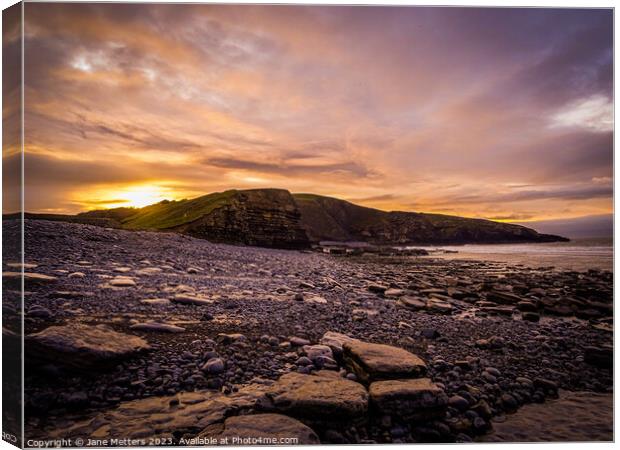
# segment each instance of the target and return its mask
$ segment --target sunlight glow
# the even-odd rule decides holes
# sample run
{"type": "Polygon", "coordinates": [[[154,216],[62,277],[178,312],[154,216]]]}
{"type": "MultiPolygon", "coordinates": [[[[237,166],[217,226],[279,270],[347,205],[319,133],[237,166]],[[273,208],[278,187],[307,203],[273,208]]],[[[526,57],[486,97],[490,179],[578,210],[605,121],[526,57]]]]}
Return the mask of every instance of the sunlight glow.
{"type": "Polygon", "coordinates": [[[82,201],[87,204],[88,209],[98,209],[124,207],[132,207],[139,208],[160,202],[167,199],[171,200],[177,197],[172,189],[168,187],[160,185],[132,185],[128,186],[120,186],[117,188],[108,188],[98,190],[88,193],[88,200],[82,201]]]}

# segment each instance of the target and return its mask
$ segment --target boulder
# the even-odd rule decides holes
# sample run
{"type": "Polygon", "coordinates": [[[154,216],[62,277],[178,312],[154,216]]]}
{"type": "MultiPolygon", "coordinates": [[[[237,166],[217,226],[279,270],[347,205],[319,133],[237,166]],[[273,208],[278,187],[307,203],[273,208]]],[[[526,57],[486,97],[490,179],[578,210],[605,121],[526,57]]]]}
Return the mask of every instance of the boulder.
{"type": "Polygon", "coordinates": [[[427,378],[379,381],[371,383],[369,390],[372,410],[381,416],[387,415],[402,418],[406,420],[423,421],[443,418],[448,404],[448,398],[442,389],[427,378]]]}
{"type": "Polygon", "coordinates": [[[322,372],[315,375],[307,375],[293,372],[283,375],[269,390],[258,405],[262,410],[280,413],[295,417],[308,424],[321,423],[330,423],[336,421],[348,424],[364,421],[368,410],[368,393],[362,385],[353,381],[339,377],[333,372],[329,374],[322,372]]]}
{"type": "Polygon", "coordinates": [[[27,359],[36,361],[40,360],[60,364],[77,369],[84,369],[115,364],[120,360],[129,358],[151,348],[145,340],[137,336],[116,332],[104,326],[92,326],[81,324],[48,327],[38,333],[30,334],[26,338],[27,359]]]}
{"type": "Polygon", "coordinates": [[[343,346],[344,354],[344,363],[351,371],[355,373],[359,380],[366,384],[381,380],[412,378],[417,378],[423,376],[426,372],[426,365],[424,361],[417,356],[401,348],[380,344],[369,343],[360,341],[345,342],[343,346]]]}
{"type": "Polygon", "coordinates": [[[215,437],[219,440],[228,438],[226,442],[232,445],[307,445],[320,444],[320,440],[313,430],[296,419],[282,415],[266,413],[229,417],[224,423],[223,430],[219,433],[201,433],[201,436],[215,437]]]}

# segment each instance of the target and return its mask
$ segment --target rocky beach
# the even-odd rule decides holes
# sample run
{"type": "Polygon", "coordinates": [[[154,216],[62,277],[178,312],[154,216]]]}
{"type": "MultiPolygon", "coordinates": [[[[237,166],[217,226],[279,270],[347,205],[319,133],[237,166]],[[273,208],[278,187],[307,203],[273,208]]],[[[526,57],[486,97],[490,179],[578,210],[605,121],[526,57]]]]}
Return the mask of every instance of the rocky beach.
{"type": "MultiPolygon", "coordinates": [[[[163,444],[204,444],[204,440],[229,436],[296,438],[301,443],[463,442],[494,439],[494,424],[523,423],[513,439],[529,441],[527,421],[509,422],[533,406],[544,407],[568,391],[612,398],[613,274],[603,270],[574,271],[480,260],[376,255],[335,256],[304,250],[280,250],[218,244],[176,233],[131,231],[71,223],[31,220],[25,221],[25,395],[26,439],[147,439],[164,439],[163,444]]],[[[595,436],[590,425],[577,423],[566,440],[610,440],[612,432],[603,426],[595,436]]],[[[19,221],[4,220],[6,253],[19,240],[19,221]]],[[[18,320],[18,297],[8,296],[3,304],[4,317],[18,320]]],[[[20,264],[4,262],[4,282],[19,281],[20,264]]],[[[540,409],[531,417],[540,422],[547,420],[540,409]]],[[[611,407],[611,402],[598,402],[591,408],[611,407]]],[[[548,440],[563,440],[557,434],[548,440]]]]}

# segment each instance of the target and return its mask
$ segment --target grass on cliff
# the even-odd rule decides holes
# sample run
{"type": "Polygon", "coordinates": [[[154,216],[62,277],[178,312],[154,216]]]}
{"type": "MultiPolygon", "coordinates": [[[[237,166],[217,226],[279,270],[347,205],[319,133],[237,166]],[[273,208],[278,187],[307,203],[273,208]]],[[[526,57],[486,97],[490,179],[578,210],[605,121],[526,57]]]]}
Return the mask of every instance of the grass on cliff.
{"type": "Polygon", "coordinates": [[[215,209],[225,204],[237,193],[236,189],[223,192],[210,194],[189,200],[173,201],[165,201],[139,209],[137,213],[123,220],[122,223],[123,228],[130,229],[140,229],[144,230],[153,229],[166,229],[178,226],[194,221],[211,212],[215,209]]]}

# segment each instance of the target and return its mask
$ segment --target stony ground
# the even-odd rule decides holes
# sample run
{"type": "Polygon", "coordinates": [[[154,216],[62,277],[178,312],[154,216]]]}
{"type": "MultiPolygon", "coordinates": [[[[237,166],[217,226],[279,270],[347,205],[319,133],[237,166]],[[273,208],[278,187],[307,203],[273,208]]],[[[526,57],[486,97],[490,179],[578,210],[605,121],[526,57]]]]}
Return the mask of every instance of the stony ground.
{"type": "MultiPolygon", "coordinates": [[[[55,326],[77,326],[76,330],[111,330],[141,338],[148,351],[131,353],[104,367],[98,355],[59,355],[36,344],[28,354],[25,380],[27,429],[34,435],[42,435],[103,411],[113,411],[121,402],[210,390],[233,396],[242,386],[267,384],[290,372],[309,373],[328,370],[348,381],[361,380],[337,355],[308,359],[308,344],[318,344],[326,332],[338,332],[367,342],[387,344],[410,351],[426,362],[429,376],[450,400],[444,415],[422,423],[402,423],[386,414],[375,416],[352,431],[321,433],[322,442],[359,442],[466,441],[490,430],[491,421],[524,405],[555,396],[558,390],[612,392],[612,372],[609,367],[611,339],[612,273],[599,271],[573,272],[508,266],[500,263],[408,257],[332,256],[316,253],[218,245],[176,234],[120,231],[84,225],[39,221],[26,221],[26,295],[25,330],[28,335],[52,333],[55,326]]],[[[15,309],[4,302],[4,315],[10,318],[15,309]]],[[[4,222],[5,232],[16,229],[16,223],[4,222]]],[[[4,272],[20,270],[5,264],[4,272]]]]}

